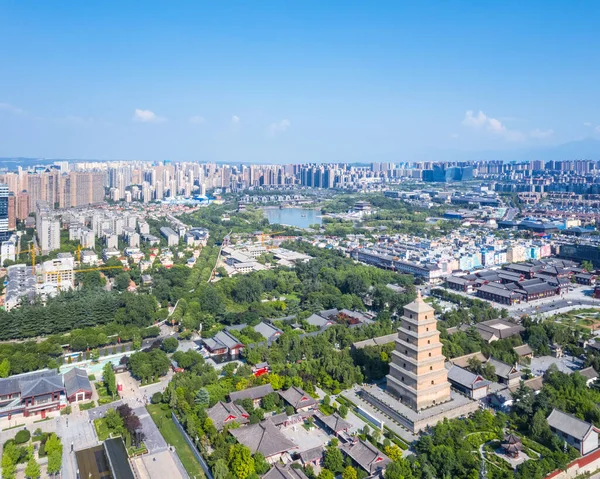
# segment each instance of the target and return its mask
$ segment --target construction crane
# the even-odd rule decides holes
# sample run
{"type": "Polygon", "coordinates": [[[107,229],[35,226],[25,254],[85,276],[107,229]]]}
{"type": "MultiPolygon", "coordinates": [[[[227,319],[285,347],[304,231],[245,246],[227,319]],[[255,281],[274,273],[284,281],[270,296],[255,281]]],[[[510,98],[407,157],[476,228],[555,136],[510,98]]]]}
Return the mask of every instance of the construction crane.
{"type": "Polygon", "coordinates": [[[33,245],[32,243],[31,245],[28,249],[19,251],[20,252],[16,254],[18,255],[25,254],[30,254],[32,270],[33,274],[35,274],[36,256],[36,250],[33,245]]]}

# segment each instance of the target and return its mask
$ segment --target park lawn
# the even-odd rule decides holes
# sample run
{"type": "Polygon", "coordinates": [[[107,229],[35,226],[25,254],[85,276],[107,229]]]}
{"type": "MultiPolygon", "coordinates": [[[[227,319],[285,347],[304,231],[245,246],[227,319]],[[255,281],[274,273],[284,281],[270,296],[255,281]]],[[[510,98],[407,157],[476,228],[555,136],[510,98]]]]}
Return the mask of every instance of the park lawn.
{"type": "Polygon", "coordinates": [[[205,474],[189,446],[182,435],[177,428],[171,417],[171,410],[162,410],[160,404],[149,404],[147,409],[162,435],[167,443],[175,448],[178,456],[187,472],[190,477],[194,477],[205,478],[205,474]]]}

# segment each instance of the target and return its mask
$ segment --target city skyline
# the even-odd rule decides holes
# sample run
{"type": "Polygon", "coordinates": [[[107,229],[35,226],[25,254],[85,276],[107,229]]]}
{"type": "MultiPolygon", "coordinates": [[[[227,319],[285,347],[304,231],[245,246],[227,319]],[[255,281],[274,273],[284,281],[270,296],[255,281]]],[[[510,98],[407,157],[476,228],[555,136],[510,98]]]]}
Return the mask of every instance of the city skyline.
{"type": "Polygon", "coordinates": [[[188,5],[170,6],[139,11],[130,7],[71,5],[63,10],[38,3],[36,7],[14,4],[0,7],[5,44],[14,46],[4,54],[11,73],[0,78],[0,157],[16,156],[112,160],[157,160],[262,163],[412,161],[444,159],[467,160],[477,151],[493,160],[493,151],[510,157],[539,151],[586,138],[598,138],[597,98],[597,67],[591,61],[596,35],[593,20],[597,6],[549,6],[541,3],[496,5],[408,6],[385,4],[379,8],[307,4],[295,8],[264,4],[252,7],[188,5]]]}

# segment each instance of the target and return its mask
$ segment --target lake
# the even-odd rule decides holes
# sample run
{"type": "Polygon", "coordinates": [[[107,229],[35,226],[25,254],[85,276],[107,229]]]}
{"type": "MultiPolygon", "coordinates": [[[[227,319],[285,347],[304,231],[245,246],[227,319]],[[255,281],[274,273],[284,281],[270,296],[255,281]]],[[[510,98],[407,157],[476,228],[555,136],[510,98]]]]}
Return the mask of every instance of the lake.
{"type": "Polygon", "coordinates": [[[288,208],[268,207],[263,209],[264,212],[270,224],[279,224],[289,226],[293,226],[301,228],[308,228],[310,225],[322,223],[322,219],[320,216],[321,210],[293,208],[288,208]]]}

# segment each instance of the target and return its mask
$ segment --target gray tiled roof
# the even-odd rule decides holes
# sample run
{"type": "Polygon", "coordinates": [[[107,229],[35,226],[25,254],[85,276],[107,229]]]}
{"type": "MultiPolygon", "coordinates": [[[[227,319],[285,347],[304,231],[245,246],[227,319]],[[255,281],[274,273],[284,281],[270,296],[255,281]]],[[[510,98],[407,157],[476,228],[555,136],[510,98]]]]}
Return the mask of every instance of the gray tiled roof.
{"type": "Polygon", "coordinates": [[[260,334],[265,338],[268,339],[278,334],[282,334],[282,331],[275,327],[269,324],[264,322],[260,322],[259,324],[254,327],[254,331],[260,334]]]}
{"type": "Polygon", "coordinates": [[[86,371],[78,368],[74,368],[63,375],[66,392],[69,397],[79,391],[92,392],[92,387],[90,382],[86,371]]]}
{"type": "Polygon", "coordinates": [[[274,467],[261,477],[264,479],[309,479],[301,469],[297,469],[288,465],[282,465],[278,463],[274,465],[274,467]]]}
{"type": "Polygon", "coordinates": [[[248,415],[244,408],[232,402],[230,403],[219,401],[211,408],[207,410],[208,417],[212,420],[213,424],[218,431],[222,430],[227,422],[236,422],[241,425],[249,422],[248,415]]]}
{"type": "Polygon", "coordinates": [[[266,420],[256,424],[250,425],[242,428],[234,429],[229,431],[239,442],[249,448],[252,454],[259,452],[267,458],[288,451],[297,447],[293,442],[286,438],[270,420],[266,420]]]}
{"type": "Polygon", "coordinates": [[[356,342],[352,346],[356,349],[361,349],[368,346],[374,346],[383,345],[387,344],[392,343],[397,339],[398,335],[396,332],[391,334],[382,336],[374,338],[356,342]]]}
{"type": "Polygon", "coordinates": [[[53,392],[64,391],[62,377],[55,372],[54,375],[50,375],[28,381],[21,381],[20,385],[21,387],[21,397],[29,397],[45,395],[53,392]]]}
{"type": "Polygon", "coordinates": [[[388,457],[374,446],[367,442],[358,439],[356,442],[352,442],[345,444],[340,449],[349,456],[361,467],[370,474],[372,474],[379,470],[385,469],[386,467],[391,461],[388,457]]]}
{"type": "Polygon", "coordinates": [[[598,374],[593,367],[589,367],[578,371],[579,374],[583,375],[586,379],[590,380],[591,379],[596,379],[598,376],[598,374]]]}
{"type": "Polygon", "coordinates": [[[296,409],[308,407],[317,404],[317,401],[313,398],[310,395],[300,388],[294,386],[285,391],[279,391],[279,393],[282,398],[296,409]]]}
{"type": "Polygon", "coordinates": [[[274,391],[270,383],[265,385],[257,386],[239,391],[231,392],[229,395],[231,401],[234,401],[248,398],[253,400],[260,399],[274,391]]]}
{"type": "Polygon", "coordinates": [[[557,409],[554,409],[548,417],[547,421],[550,426],[566,435],[573,437],[579,440],[583,440],[593,428],[592,424],[588,423],[573,416],[565,413],[557,409]]]}
{"type": "Polygon", "coordinates": [[[337,433],[338,432],[351,428],[352,424],[342,418],[338,413],[334,413],[328,416],[319,411],[315,411],[315,415],[318,419],[329,427],[333,431],[337,433]]]}
{"type": "Polygon", "coordinates": [[[472,390],[487,386],[492,382],[486,380],[480,376],[458,366],[452,365],[448,372],[448,380],[451,382],[472,390]]]}
{"type": "Polygon", "coordinates": [[[321,316],[317,314],[314,314],[309,317],[306,320],[308,324],[319,327],[322,327],[328,324],[329,321],[321,316]]]}
{"type": "Polygon", "coordinates": [[[302,462],[306,463],[322,459],[324,452],[323,446],[318,446],[299,453],[300,459],[301,457],[302,462]]]}
{"type": "Polygon", "coordinates": [[[7,395],[13,393],[20,393],[26,384],[41,378],[48,377],[57,376],[56,370],[50,370],[46,369],[38,371],[16,375],[6,378],[0,379],[0,395],[7,395]]]}
{"type": "Polygon", "coordinates": [[[517,346],[512,349],[520,356],[524,356],[530,354],[534,353],[533,352],[532,348],[527,344],[522,344],[524,345],[517,346]]]}
{"type": "Polygon", "coordinates": [[[507,379],[511,376],[519,373],[513,372],[514,368],[513,366],[491,357],[488,359],[487,363],[493,365],[495,369],[495,373],[498,377],[502,378],[507,379]]]}

